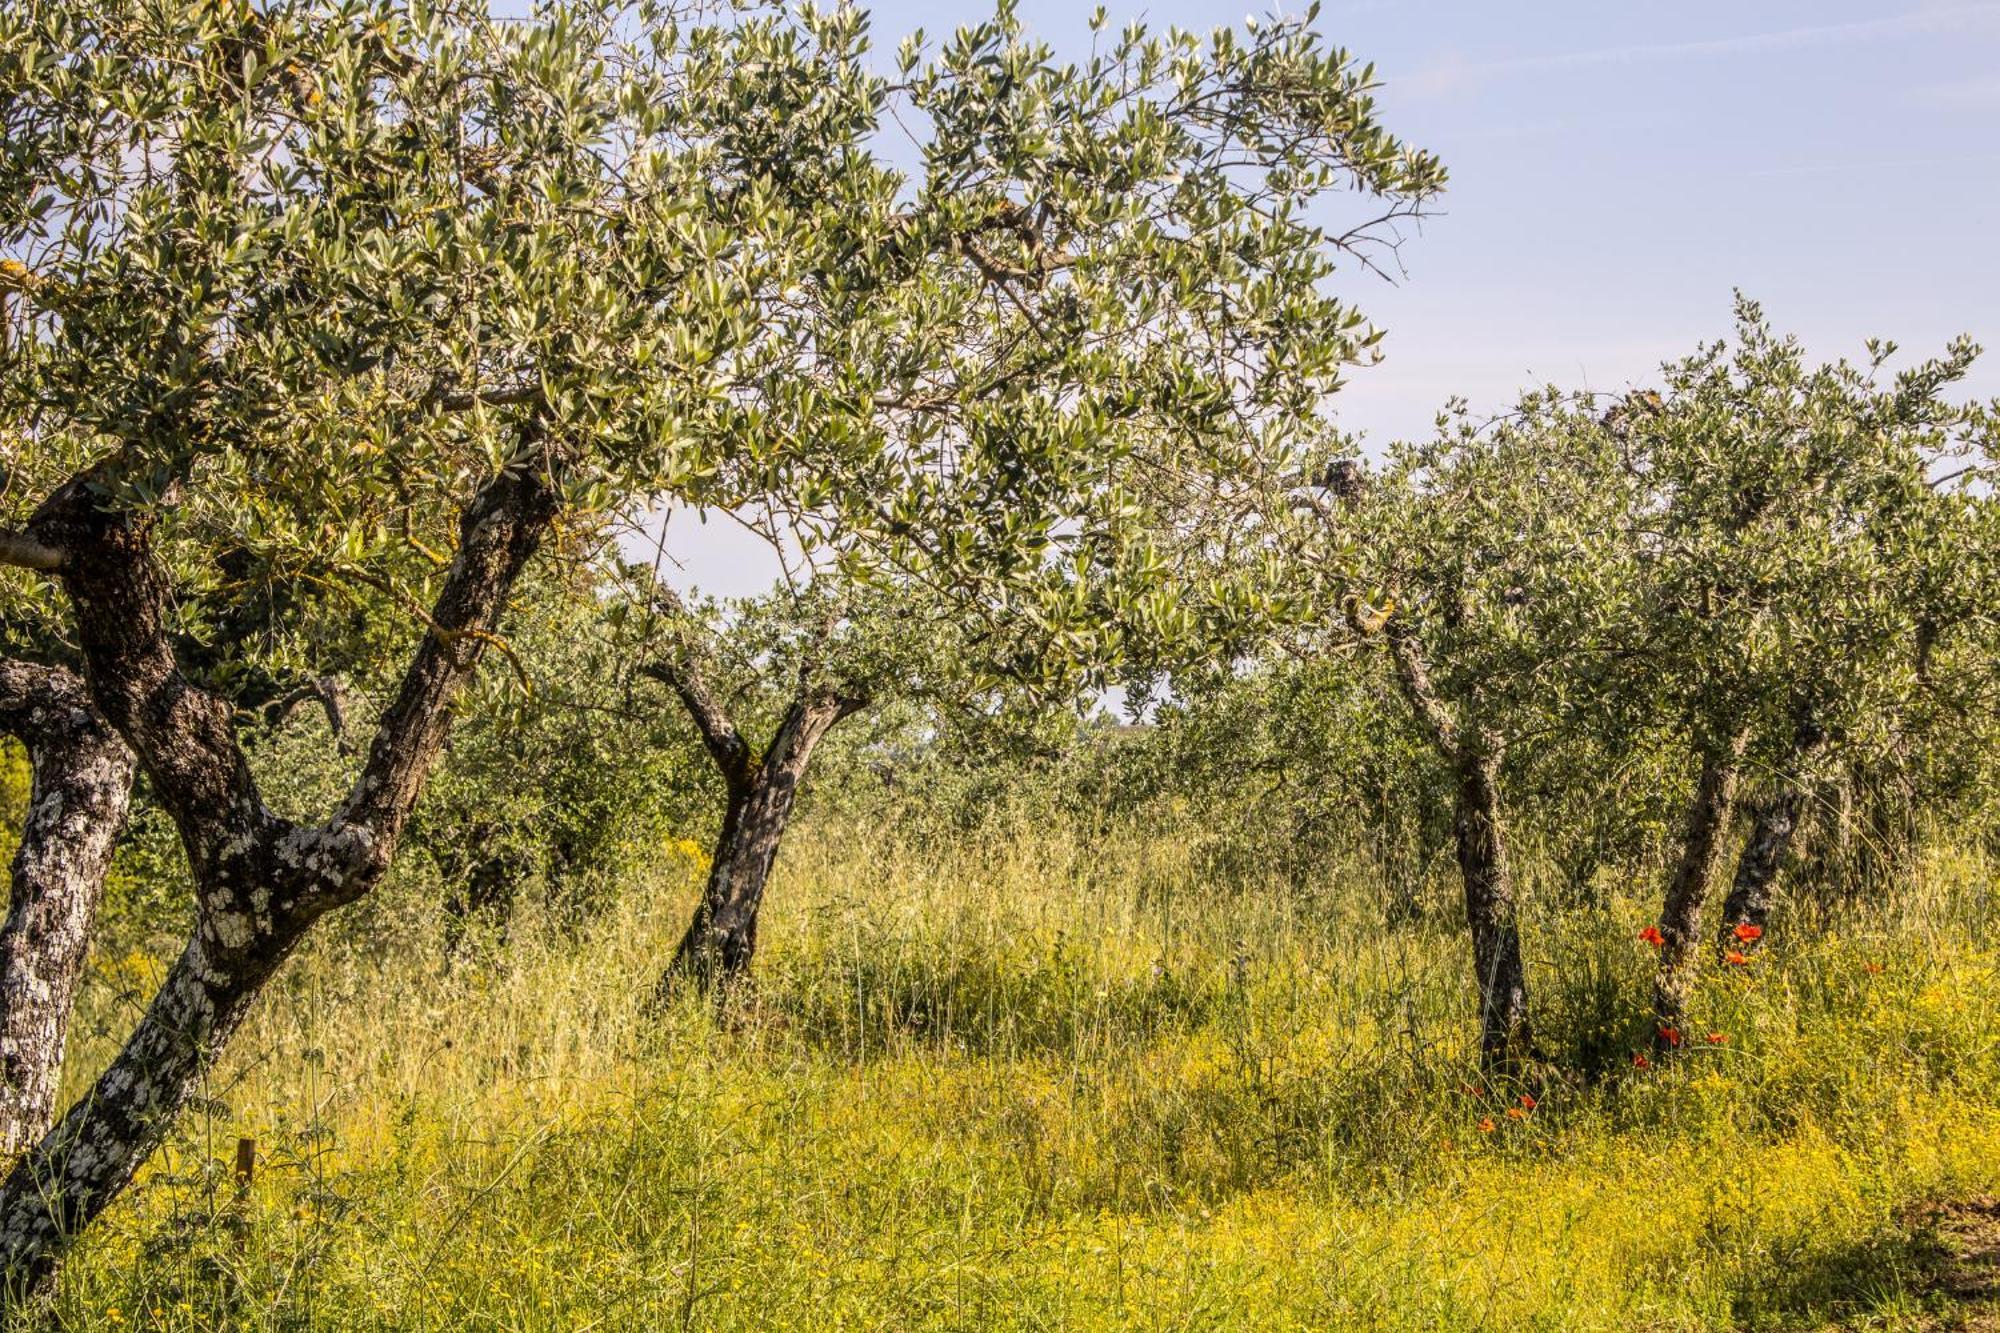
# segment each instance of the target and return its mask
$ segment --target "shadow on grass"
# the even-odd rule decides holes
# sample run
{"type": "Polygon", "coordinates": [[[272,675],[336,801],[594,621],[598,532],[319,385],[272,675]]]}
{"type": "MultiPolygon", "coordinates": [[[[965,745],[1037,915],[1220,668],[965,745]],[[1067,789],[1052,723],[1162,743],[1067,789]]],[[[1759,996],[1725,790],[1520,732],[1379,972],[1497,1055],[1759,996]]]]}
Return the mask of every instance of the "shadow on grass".
{"type": "Polygon", "coordinates": [[[1891,1327],[1921,1330],[2000,1330],[2000,1199],[1978,1198],[1913,1208],[1881,1233],[1847,1245],[1791,1255],[1774,1253],[1767,1271],[1740,1293],[1733,1312],[1740,1326],[1749,1329],[1853,1329],[1891,1327]]]}
{"type": "Polygon", "coordinates": [[[758,1019],[784,1029],[793,1039],[851,1060],[880,1056],[911,1045],[953,1049],[977,1056],[1061,1052],[1141,1045],[1170,1033],[1183,1033],[1208,1023],[1226,1000],[1226,988],[1217,976],[1181,969],[1156,968],[1136,976],[1106,977],[1094,971],[1082,950],[1061,944],[1036,956],[1017,958],[968,953],[927,956],[893,950],[831,960],[758,987],[758,1019]]]}

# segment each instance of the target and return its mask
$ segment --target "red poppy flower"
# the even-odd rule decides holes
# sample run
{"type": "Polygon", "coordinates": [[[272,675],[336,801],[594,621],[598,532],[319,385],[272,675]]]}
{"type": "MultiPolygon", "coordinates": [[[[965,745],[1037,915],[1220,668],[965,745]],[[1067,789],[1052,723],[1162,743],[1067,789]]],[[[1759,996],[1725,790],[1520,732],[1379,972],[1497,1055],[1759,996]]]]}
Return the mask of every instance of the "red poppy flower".
{"type": "Polygon", "coordinates": [[[1668,1026],[1659,1029],[1659,1037],[1670,1047],[1678,1048],[1683,1042],[1683,1035],[1677,1027],[1668,1026]]]}
{"type": "Polygon", "coordinates": [[[1665,941],[1663,935],[1657,926],[1649,925],[1639,932],[1638,938],[1643,942],[1657,948],[1662,947],[1665,941]]]}
{"type": "Polygon", "coordinates": [[[1635,1068],[1641,1070],[1645,1070],[1651,1068],[1651,1061],[1642,1053],[1634,1053],[1632,1056],[1632,1063],[1635,1068]]]}
{"type": "Polygon", "coordinates": [[[1528,1110],[1532,1110],[1536,1108],[1538,1104],[1537,1099],[1531,1095],[1525,1093],[1520,1096],[1519,1100],[1522,1107],[1528,1110]]]}
{"type": "Polygon", "coordinates": [[[1520,1107],[1511,1107],[1506,1109],[1506,1114],[1509,1119],[1516,1120],[1523,1120],[1528,1113],[1520,1107]]]}
{"type": "Polygon", "coordinates": [[[1737,950],[1731,950],[1724,954],[1724,962],[1734,966],[1746,966],[1750,960],[1747,955],[1737,950]]]}
{"type": "Polygon", "coordinates": [[[1754,942],[1760,939],[1764,933],[1762,927],[1746,922],[1738,924],[1734,929],[1733,934],[1740,941],[1747,943],[1754,942]]]}
{"type": "Polygon", "coordinates": [[[1729,1039],[1726,1034],[1718,1032],[1711,1032],[1706,1035],[1705,1039],[1709,1045],[1721,1045],[1726,1044],[1729,1039]]]}
{"type": "Polygon", "coordinates": [[[1877,962],[1864,963],[1864,971],[1870,975],[1878,975],[1882,973],[1883,969],[1883,965],[1877,962]]]}
{"type": "Polygon", "coordinates": [[[1478,1122],[1477,1129],[1482,1133],[1490,1134],[1494,1132],[1496,1128],[1496,1123],[1492,1117],[1484,1117],[1478,1122]]]}

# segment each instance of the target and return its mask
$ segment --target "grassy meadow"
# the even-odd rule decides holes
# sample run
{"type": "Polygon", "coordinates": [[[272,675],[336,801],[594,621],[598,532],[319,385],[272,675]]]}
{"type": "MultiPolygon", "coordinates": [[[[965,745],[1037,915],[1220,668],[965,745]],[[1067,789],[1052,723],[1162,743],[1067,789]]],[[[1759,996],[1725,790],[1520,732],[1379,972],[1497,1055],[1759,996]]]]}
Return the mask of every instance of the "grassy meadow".
{"type": "MultiPolygon", "coordinates": [[[[1937,1245],[1925,1206],[2000,1190],[2000,974],[1988,867],[1966,856],[1932,855],[1894,901],[1864,906],[1838,931],[1784,931],[1748,969],[1712,969],[1684,1055],[1642,1070],[1651,951],[1636,939],[1655,886],[1628,884],[1592,908],[1534,909],[1527,927],[1543,1046],[1588,1073],[1523,1087],[1481,1087],[1467,1049],[1473,990],[1445,884],[1421,921],[1385,925],[1379,888],[1362,870],[1279,887],[1215,871],[1195,835],[1157,824],[1082,835],[1023,826],[929,854],[871,827],[824,818],[799,832],[773,886],[757,991],[716,1022],[695,1004],[649,1019],[639,1005],[696,892],[701,849],[682,843],[578,933],[527,914],[469,948],[446,949],[434,923],[347,919],[308,946],[254,1013],[197,1111],[64,1269],[52,1323],[75,1329],[1464,1328],[1645,1329],[1932,1326],[1937,1245]],[[247,1189],[233,1165],[240,1137],[257,1141],[247,1189]]],[[[94,960],[67,1075],[73,1092],[106,1060],[162,963],[142,950],[94,960]]],[[[415,912],[388,896],[362,913],[415,912]]]]}

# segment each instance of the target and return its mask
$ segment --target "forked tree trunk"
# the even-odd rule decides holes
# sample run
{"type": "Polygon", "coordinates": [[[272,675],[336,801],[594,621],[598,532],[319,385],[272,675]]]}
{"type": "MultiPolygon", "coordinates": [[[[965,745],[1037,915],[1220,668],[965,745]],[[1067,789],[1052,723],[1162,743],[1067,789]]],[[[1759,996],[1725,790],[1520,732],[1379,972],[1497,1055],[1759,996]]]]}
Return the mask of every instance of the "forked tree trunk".
{"type": "Polygon", "coordinates": [[[0,1322],[46,1285],[73,1239],[113,1201],[170,1130],[265,983],[320,916],[367,893],[382,876],[448,732],[453,701],[497,626],[507,595],[552,522],[559,499],[549,477],[554,461],[530,428],[524,430],[524,458],[499,474],[468,502],[460,518],[458,547],[396,696],[382,718],[359,776],[343,805],[321,826],[294,824],[265,808],[234,730],[234,708],[181,675],[166,628],[173,592],[150,546],[150,519],[99,507],[104,474],[122,464],[117,454],[66,484],[38,509],[27,530],[39,549],[49,551],[72,604],[92,697],[103,715],[137,754],[160,800],[176,820],[195,884],[196,925],[178,961],[120,1052],[88,1093],[12,1167],[0,1188],[0,1322]]]}
{"type": "Polygon", "coordinates": [[[1515,893],[1498,788],[1499,757],[1483,749],[1462,755],[1457,764],[1455,838],[1480,997],[1480,1047],[1483,1066],[1500,1073],[1516,1070],[1535,1055],[1529,1020],[1526,981],[1522,960],[1515,893]]]}
{"type": "Polygon", "coordinates": [[[1664,1053],[1679,1044],[1698,967],[1702,917],[1711,886],[1720,867],[1736,804],[1736,792],[1746,735],[1739,733],[1724,743],[1707,747],[1689,812],[1681,853],[1667,887],[1658,926],[1661,942],[1653,996],[1657,1047],[1664,1053]]]}
{"type": "Polygon", "coordinates": [[[1757,805],[1749,838],[1740,854],[1720,921],[1719,950],[1742,947],[1737,935],[1738,927],[1752,926],[1760,939],[1768,924],[1777,877],[1804,812],[1810,792],[1809,773],[1814,759],[1824,743],[1824,735],[1815,725],[1805,721],[1796,729],[1791,757],[1778,777],[1776,789],[1757,805]]]}
{"type": "Polygon", "coordinates": [[[667,1002],[686,984],[705,990],[746,980],[754,958],[762,897],[814,749],[830,728],[862,706],[859,700],[812,692],[791,704],[767,752],[753,765],[744,750],[737,763],[719,758],[728,787],[727,807],[701,902],[655,990],[655,1002],[667,1002]]]}
{"type": "Polygon", "coordinates": [[[1739,857],[1722,916],[1720,938],[1723,949],[1739,946],[1735,933],[1739,926],[1753,926],[1760,935],[1767,928],[1777,877],[1801,817],[1806,793],[1797,783],[1786,782],[1756,806],[1751,833],[1739,857]]]}
{"type": "Polygon", "coordinates": [[[135,770],[135,758],[95,709],[81,680],[65,669],[0,661],[0,729],[25,743],[34,769],[29,805],[13,865],[8,913],[0,932],[0,1158],[11,1158],[47,1131],[52,1120],[73,1006],[114,843],[126,819],[135,770]]]}

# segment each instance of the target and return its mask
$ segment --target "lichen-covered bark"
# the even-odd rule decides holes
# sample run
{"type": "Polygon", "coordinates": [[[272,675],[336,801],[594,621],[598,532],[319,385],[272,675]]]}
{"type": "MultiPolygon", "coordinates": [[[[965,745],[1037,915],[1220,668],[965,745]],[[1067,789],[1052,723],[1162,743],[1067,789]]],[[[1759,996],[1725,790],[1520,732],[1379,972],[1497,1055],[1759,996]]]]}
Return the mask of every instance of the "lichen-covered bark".
{"type": "Polygon", "coordinates": [[[158,798],[175,820],[188,855],[196,893],[196,927],[148,1012],[104,1074],[52,1131],[17,1161],[0,1188],[0,1274],[9,1300],[46,1283],[73,1238],[121,1191],[171,1126],[264,984],[321,915],[364,894],[379,881],[448,731],[452,701],[494,632],[509,591],[551,524],[557,503],[548,450],[523,447],[530,461],[512,466],[483,487],[461,514],[458,546],[395,700],[384,714],[359,777],[342,806],[322,825],[295,824],[265,808],[237,741],[230,707],[180,674],[165,627],[171,593],[142,516],[100,507],[88,472],[49,497],[30,522],[29,536],[62,556],[56,571],[71,602],[90,689],[98,708],[137,754],[158,798]]]}
{"type": "Polygon", "coordinates": [[[3,660],[0,664],[0,730],[22,740],[30,754],[33,776],[28,812],[12,867],[8,914],[0,932],[0,1157],[10,1158],[50,1128],[74,1001],[115,840],[126,819],[135,770],[133,755],[94,708],[82,680],[63,668],[3,660]]]}
{"type": "Polygon", "coordinates": [[[1760,934],[1768,928],[1777,877],[1799,822],[1806,793],[1796,784],[1786,783],[1758,804],[1753,815],[1751,833],[1739,857],[1721,919],[1720,948],[1740,947],[1735,933],[1740,925],[1754,927],[1760,934]]]}
{"type": "Polygon", "coordinates": [[[1718,947],[1725,950],[1742,945],[1735,934],[1740,926],[1754,927],[1760,937],[1768,927],[1777,877],[1810,797],[1810,769],[1826,740],[1819,728],[1807,720],[1796,728],[1791,756],[1777,779],[1775,788],[1755,806],[1750,837],[1740,853],[1722,914],[1718,947]]]}
{"type": "Polygon", "coordinates": [[[12,1171],[0,1193],[0,1271],[6,1275],[8,1301],[32,1291],[48,1278],[69,1244],[129,1182],[138,1167],[166,1135],[216,1059],[262,985],[289,951],[289,946],[248,957],[220,941],[213,919],[201,923],[111,1067],[12,1171]]]}
{"type": "MultiPolygon", "coordinates": [[[[704,989],[745,979],[753,962],[763,893],[814,749],[831,727],[863,706],[862,700],[825,693],[810,693],[793,702],[761,761],[731,766],[711,740],[728,785],[728,801],[702,900],[656,988],[656,1001],[666,1001],[685,983],[704,989]]],[[[701,723],[702,714],[689,707],[706,734],[714,723],[701,723]]]]}
{"type": "Polygon", "coordinates": [[[1697,974],[1701,921],[1711,886],[1720,867],[1736,804],[1736,792],[1746,736],[1740,733],[1725,742],[1707,747],[1690,807],[1680,855],[1665,893],[1658,927],[1661,939],[1653,996],[1657,1047],[1664,1053],[1674,1048],[1686,1021],[1687,1004],[1697,974]]]}

